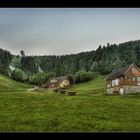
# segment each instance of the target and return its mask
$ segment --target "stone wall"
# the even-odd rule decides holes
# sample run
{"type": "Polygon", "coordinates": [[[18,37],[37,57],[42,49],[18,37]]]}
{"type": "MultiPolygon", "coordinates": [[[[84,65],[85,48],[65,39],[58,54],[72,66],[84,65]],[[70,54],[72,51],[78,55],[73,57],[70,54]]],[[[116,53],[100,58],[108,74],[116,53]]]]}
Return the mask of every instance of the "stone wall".
{"type": "Polygon", "coordinates": [[[107,94],[114,94],[118,92],[119,95],[120,93],[120,88],[123,88],[124,90],[124,94],[135,93],[136,93],[140,92],[140,86],[132,86],[127,85],[123,86],[120,86],[111,88],[107,88],[107,94]]]}
{"type": "Polygon", "coordinates": [[[132,93],[136,93],[140,92],[140,86],[129,86],[127,85],[122,87],[124,87],[124,93],[127,94],[132,93]]]}
{"type": "Polygon", "coordinates": [[[113,94],[113,88],[108,88],[107,90],[107,94],[113,94]]]}

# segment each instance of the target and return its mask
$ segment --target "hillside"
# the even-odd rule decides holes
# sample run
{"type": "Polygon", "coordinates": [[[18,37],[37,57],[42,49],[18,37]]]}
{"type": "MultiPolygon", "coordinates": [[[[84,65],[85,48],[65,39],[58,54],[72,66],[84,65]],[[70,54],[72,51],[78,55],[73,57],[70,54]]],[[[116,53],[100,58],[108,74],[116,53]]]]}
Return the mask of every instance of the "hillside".
{"type": "Polygon", "coordinates": [[[84,93],[88,94],[86,93],[93,94],[97,94],[102,93],[102,94],[106,92],[105,89],[105,77],[107,76],[103,75],[100,75],[98,76],[94,79],[90,81],[87,82],[74,85],[69,89],[74,90],[79,94],[86,94],[84,93]]]}
{"type": "Polygon", "coordinates": [[[14,91],[20,90],[24,90],[32,86],[26,84],[15,81],[4,75],[0,74],[0,92],[5,91],[12,91],[16,90],[14,91]]]}
{"type": "MultiPolygon", "coordinates": [[[[77,94],[76,96],[69,96],[66,94],[55,93],[55,92],[48,90],[40,92],[35,91],[27,92],[27,90],[21,91],[10,91],[0,92],[0,125],[0,131],[36,131],[40,132],[59,131],[91,131],[95,132],[106,131],[140,131],[140,101],[140,94],[134,95],[117,96],[105,95],[105,76],[99,75],[95,80],[81,84],[74,85],[67,90],[75,90],[77,94]]],[[[17,84],[22,90],[28,86],[10,80],[5,77],[1,76],[1,80],[4,83],[0,85],[0,87],[4,89],[6,88],[10,89],[17,84]],[[3,85],[8,84],[5,86],[3,85]]]]}

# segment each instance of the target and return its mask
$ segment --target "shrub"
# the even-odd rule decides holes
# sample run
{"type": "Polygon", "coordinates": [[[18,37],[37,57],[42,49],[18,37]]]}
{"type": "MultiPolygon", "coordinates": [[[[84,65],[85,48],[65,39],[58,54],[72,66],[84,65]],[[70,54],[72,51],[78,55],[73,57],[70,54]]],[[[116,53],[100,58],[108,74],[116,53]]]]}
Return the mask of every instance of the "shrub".
{"type": "Polygon", "coordinates": [[[51,77],[49,76],[53,76],[52,75],[51,73],[39,72],[37,74],[33,74],[33,75],[28,77],[28,82],[36,85],[41,85],[45,82],[51,77]]]}
{"type": "Polygon", "coordinates": [[[76,72],[75,76],[74,74],[75,83],[80,83],[88,81],[92,79],[93,79],[93,73],[91,72],[86,72],[85,70],[81,70],[81,71],[76,72]]]}
{"type": "Polygon", "coordinates": [[[15,80],[22,82],[26,81],[27,77],[27,76],[24,71],[23,71],[20,69],[14,69],[11,74],[11,78],[13,78],[15,80]]]}

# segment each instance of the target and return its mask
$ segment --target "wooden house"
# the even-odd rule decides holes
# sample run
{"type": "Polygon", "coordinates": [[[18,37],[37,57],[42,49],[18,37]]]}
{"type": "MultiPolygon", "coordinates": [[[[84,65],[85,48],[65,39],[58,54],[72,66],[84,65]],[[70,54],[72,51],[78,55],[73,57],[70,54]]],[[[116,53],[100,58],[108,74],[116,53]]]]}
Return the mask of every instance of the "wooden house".
{"type": "Polygon", "coordinates": [[[113,71],[107,76],[106,80],[107,94],[115,94],[115,93],[123,95],[124,94],[132,93],[136,93],[140,92],[140,70],[135,64],[131,64],[131,65],[123,67],[113,71]]]}
{"type": "Polygon", "coordinates": [[[53,88],[65,88],[69,86],[70,84],[70,83],[67,76],[62,76],[58,77],[52,77],[47,81],[48,82],[43,84],[44,87],[53,88]]]}

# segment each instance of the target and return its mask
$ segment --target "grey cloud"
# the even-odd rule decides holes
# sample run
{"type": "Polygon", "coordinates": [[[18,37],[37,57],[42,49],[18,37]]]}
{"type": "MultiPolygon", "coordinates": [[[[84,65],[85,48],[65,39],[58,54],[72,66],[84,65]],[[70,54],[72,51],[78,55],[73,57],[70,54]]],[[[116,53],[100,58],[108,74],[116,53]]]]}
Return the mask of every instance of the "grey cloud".
{"type": "Polygon", "coordinates": [[[45,8],[41,9],[22,9],[18,8],[13,10],[7,9],[0,9],[0,47],[6,49],[10,50],[13,54],[19,54],[19,52],[22,48],[26,54],[31,55],[40,55],[47,54],[45,55],[54,54],[64,54],[77,53],[82,51],[95,50],[100,44],[105,46],[107,42],[112,43],[119,43],[122,41],[128,41],[134,39],[139,39],[140,34],[140,9],[133,10],[129,9],[124,10],[120,9],[112,9],[114,8],[108,9],[84,9],[80,8],[79,10],[70,8],[70,9],[65,8],[65,9],[50,9],[45,8]]]}

